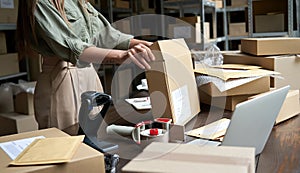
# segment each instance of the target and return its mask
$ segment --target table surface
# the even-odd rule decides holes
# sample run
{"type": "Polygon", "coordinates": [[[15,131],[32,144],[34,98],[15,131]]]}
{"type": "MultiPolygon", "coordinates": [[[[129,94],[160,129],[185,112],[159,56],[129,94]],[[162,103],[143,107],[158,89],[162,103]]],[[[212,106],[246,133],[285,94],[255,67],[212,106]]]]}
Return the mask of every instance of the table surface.
{"type": "MultiPolygon", "coordinates": [[[[269,138],[265,147],[259,158],[257,169],[256,173],[272,173],[276,172],[289,173],[300,173],[300,117],[298,114],[297,116],[276,125],[274,127],[269,138]]],[[[131,125],[142,121],[151,119],[151,111],[137,111],[130,106],[126,103],[121,101],[110,108],[106,115],[105,122],[108,124],[131,125]]],[[[230,118],[232,114],[232,112],[217,108],[202,104],[201,107],[201,112],[185,126],[186,130],[196,128],[207,124],[217,120],[223,117],[230,118]]],[[[143,150],[135,145],[129,145],[124,149],[126,153],[131,153],[131,156],[122,157],[122,150],[120,153],[120,162],[118,165],[118,172],[121,172],[121,168],[127,163],[137,154],[143,150]]],[[[77,135],[78,125],[75,125],[63,130],[70,135],[77,135]]]]}

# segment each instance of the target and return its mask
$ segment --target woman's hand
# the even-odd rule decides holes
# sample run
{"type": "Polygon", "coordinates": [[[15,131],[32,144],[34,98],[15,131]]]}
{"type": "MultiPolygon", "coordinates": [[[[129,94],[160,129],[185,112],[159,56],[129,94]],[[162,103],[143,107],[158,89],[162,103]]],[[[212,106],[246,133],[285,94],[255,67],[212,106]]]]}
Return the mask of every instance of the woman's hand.
{"type": "MultiPolygon", "coordinates": [[[[128,59],[129,57],[132,61],[133,62],[142,69],[151,69],[149,62],[156,60],[155,59],[154,54],[153,56],[152,52],[149,47],[142,43],[138,43],[130,48],[127,52],[128,52],[128,59]]],[[[148,42],[150,47],[151,44],[150,43],[152,42],[148,42]]]]}

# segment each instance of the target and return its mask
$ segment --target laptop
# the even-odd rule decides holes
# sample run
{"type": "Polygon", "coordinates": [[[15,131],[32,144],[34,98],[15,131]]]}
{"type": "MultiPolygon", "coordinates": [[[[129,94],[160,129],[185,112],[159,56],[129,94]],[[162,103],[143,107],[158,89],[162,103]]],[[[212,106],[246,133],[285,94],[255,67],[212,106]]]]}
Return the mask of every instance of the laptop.
{"type": "MultiPolygon", "coordinates": [[[[251,147],[255,147],[255,154],[258,155],[261,153],[269,137],[283,103],[290,88],[290,86],[286,86],[279,89],[274,90],[250,100],[240,103],[236,107],[223,139],[222,142],[217,144],[224,146],[232,146],[251,147]]],[[[201,141],[202,145],[216,145],[216,141],[209,141],[205,140],[206,142],[201,141]]]]}

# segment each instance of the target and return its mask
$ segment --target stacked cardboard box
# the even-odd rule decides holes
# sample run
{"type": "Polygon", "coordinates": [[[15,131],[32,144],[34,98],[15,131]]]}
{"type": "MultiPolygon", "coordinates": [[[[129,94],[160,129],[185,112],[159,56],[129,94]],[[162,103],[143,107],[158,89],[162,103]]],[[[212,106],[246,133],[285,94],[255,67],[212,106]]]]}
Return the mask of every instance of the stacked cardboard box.
{"type": "Polygon", "coordinates": [[[224,7],[224,3],[223,5],[224,1],[222,0],[208,0],[214,2],[215,2],[216,6],[216,8],[223,8],[224,7]]]}
{"type": "Polygon", "coordinates": [[[221,147],[206,146],[202,147],[198,145],[191,145],[168,143],[161,143],[153,142],[144,149],[142,153],[132,160],[126,165],[122,168],[122,172],[132,172],[139,173],[146,172],[150,173],[161,172],[171,172],[175,173],[190,172],[203,172],[210,173],[215,172],[230,173],[234,172],[245,173],[255,173],[255,163],[254,159],[255,155],[254,148],[244,147],[237,147],[219,146],[221,147]]]}
{"type": "MultiPolygon", "coordinates": [[[[215,82],[210,82],[205,84],[199,84],[198,89],[201,104],[202,103],[204,103],[213,106],[223,108],[227,110],[233,111],[234,110],[236,105],[241,102],[246,101],[250,96],[265,92],[270,90],[270,78],[269,76],[265,76],[263,77],[255,78],[255,79],[247,81],[248,82],[243,82],[244,77],[238,78],[236,79],[224,80],[222,85],[226,85],[229,83],[238,83],[237,85],[232,87],[232,88],[224,90],[224,91],[219,89],[223,87],[223,86],[216,86],[215,82]]],[[[200,72],[200,73],[195,70],[196,74],[197,80],[202,80],[201,75],[204,74],[200,72]]],[[[216,85],[220,85],[220,82],[216,82],[218,84],[216,85]]],[[[210,76],[214,76],[209,74],[208,74],[210,76]]]]}
{"type": "Polygon", "coordinates": [[[288,0],[277,0],[275,4],[273,0],[257,0],[252,2],[253,14],[254,32],[278,32],[287,31],[288,23],[288,0]]]}
{"type": "Polygon", "coordinates": [[[257,56],[263,56],[278,55],[295,54],[299,54],[300,52],[299,46],[300,42],[300,38],[298,37],[272,37],[268,38],[245,38],[241,40],[241,51],[245,53],[251,54],[257,56]]]}
{"type": "Polygon", "coordinates": [[[5,0],[0,1],[0,23],[5,23],[16,24],[17,20],[18,12],[18,0],[5,0]]]}
{"type": "Polygon", "coordinates": [[[33,115],[27,115],[16,113],[0,113],[0,136],[5,135],[7,135],[19,133],[33,131],[38,130],[38,125],[33,115]]]}
{"type": "Polygon", "coordinates": [[[6,54],[7,53],[6,38],[5,32],[0,32],[0,54],[6,54]]]}
{"type": "MultiPolygon", "coordinates": [[[[299,94],[299,90],[290,90],[286,97],[286,98],[279,113],[279,114],[276,119],[275,123],[277,124],[285,121],[291,118],[300,113],[300,109],[299,94]]],[[[261,94],[249,97],[248,99],[252,99],[260,95],[266,94],[264,93],[261,94]]]]}
{"type": "Polygon", "coordinates": [[[33,103],[34,103],[33,99],[34,95],[32,93],[22,92],[16,95],[14,99],[14,108],[15,112],[28,115],[34,115],[34,107],[33,103]]]}
{"type": "Polygon", "coordinates": [[[289,55],[267,56],[255,56],[243,53],[227,53],[223,54],[224,59],[224,63],[229,64],[242,64],[255,65],[260,66],[265,69],[276,71],[280,73],[282,78],[272,78],[270,83],[271,87],[273,87],[277,88],[282,87],[286,85],[291,85],[291,89],[300,89],[300,81],[298,80],[300,76],[300,58],[299,58],[295,55],[289,55]]]}
{"type": "Polygon", "coordinates": [[[35,87],[36,82],[27,82],[29,83],[24,83],[17,85],[3,84],[0,88],[0,95],[3,100],[0,100],[0,135],[5,135],[24,132],[37,130],[38,128],[37,122],[36,122],[34,114],[33,98],[33,94],[24,90],[29,90],[35,87]]]}
{"type": "Polygon", "coordinates": [[[230,6],[234,7],[238,7],[247,6],[248,0],[231,0],[230,5],[230,6]]]}
{"type": "Polygon", "coordinates": [[[192,17],[183,17],[177,20],[176,21],[174,24],[169,24],[168,29],[169,33],[168,37],[171,38],[184,38],[186,42],[191,43],[201,43],[201,34],[203,33],[204,35],[204,39],[205,41],[210,39],[210,23],[208,22],[204,22],[203,27],[204,32],[203,32],[201,32],[201,27],[200,16],[194,16],[192,17]]]}
{"type": "Polygon", "coordinates": [[[11,75],[16,74],[20,72],[19,65],[19,54],[17,53],[7,53],[6,36],[4,32],[0,32],[0,77],[3,76],[11,75]]]}
{"type": "Polygon", "coordinates": [[[241,48],[242,52],[237,52],[231,53],[227,52],[223,54],[224,59],[224,63],[236,64],[240,64],[255,65],[260,66],[265,69],[272,70],[280,73],[281,78],[271,78],[270,87],[279,88],[287,85],[291,85],[291,90],[286,99],[286,102],[293,106],[284,105],[276,122],[278,123],[283,121],[296,115],[299,113],[299,93],[296,92],[300,90],[300,58],[296,54],[300,54],[300,49],[296,46],[300,44],[300,39],[296,38],[288,37],[290,38],[282,37],[276,38],[248,38],[242,39],[241,44],[241,48]]]}
{"type": "Polygon", "coordinates": [[[259,15],[255,15],[255,32],[259,33],[260,32],[284,32],[284,13],[280,13],[276,14],[272,13],[271,14],[259,15]]]}
{"type": "Polygon", "coordinates": [[[229,23],[229,36],[243,36],[247,35],[246,28],[246,23],[244,22],[240,22],[236,23],[229,23]]]}
{"type": "Polygon", "coordinates": [[[2,76],[14,74],[19,73],[19,62],[18,53],[8,53],[10,54],[6,54],[0,55],[0,76],[2,76]]]}

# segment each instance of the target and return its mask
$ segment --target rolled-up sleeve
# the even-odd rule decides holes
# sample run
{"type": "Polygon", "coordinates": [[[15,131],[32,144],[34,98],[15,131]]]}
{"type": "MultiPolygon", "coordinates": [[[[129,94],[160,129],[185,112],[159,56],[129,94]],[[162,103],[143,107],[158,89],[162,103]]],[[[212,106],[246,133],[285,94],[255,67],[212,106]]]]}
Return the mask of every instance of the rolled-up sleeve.
{"type": "Polygon", "coordinates": [[[37,40],[38,42],[36,46],[35,46],[41,54],[48,56],[58,56],[63,60],[68,61],[74,64],[76,64],[80,55],[81,55],[85,48],[95,46],[89,42],[88,38],[81,38],[74,33],[72,29],[76,29],[69,26],[63,19],[58,12],[49,2],[39,1],[37,4],[35,12],[35,21],[36,19],[35,28],[37,31],[38,36],[37,40]],[[82,40],[85,39],[85,41],[82,40]]]}
{"type": "Polygon", "coordinates": [[[111,25],[104,16],[95,9],[89,4],[88,3],[87,8],[89,13],[91,13],[91,19],[90,17],[92,24],[92,32],[93,34],[92,39],[92,43],[98,47],[116,49],[128,49],[130,44],[130,40],[134,37],[131,35],[123,33],[111,26],[111,25]]]}

